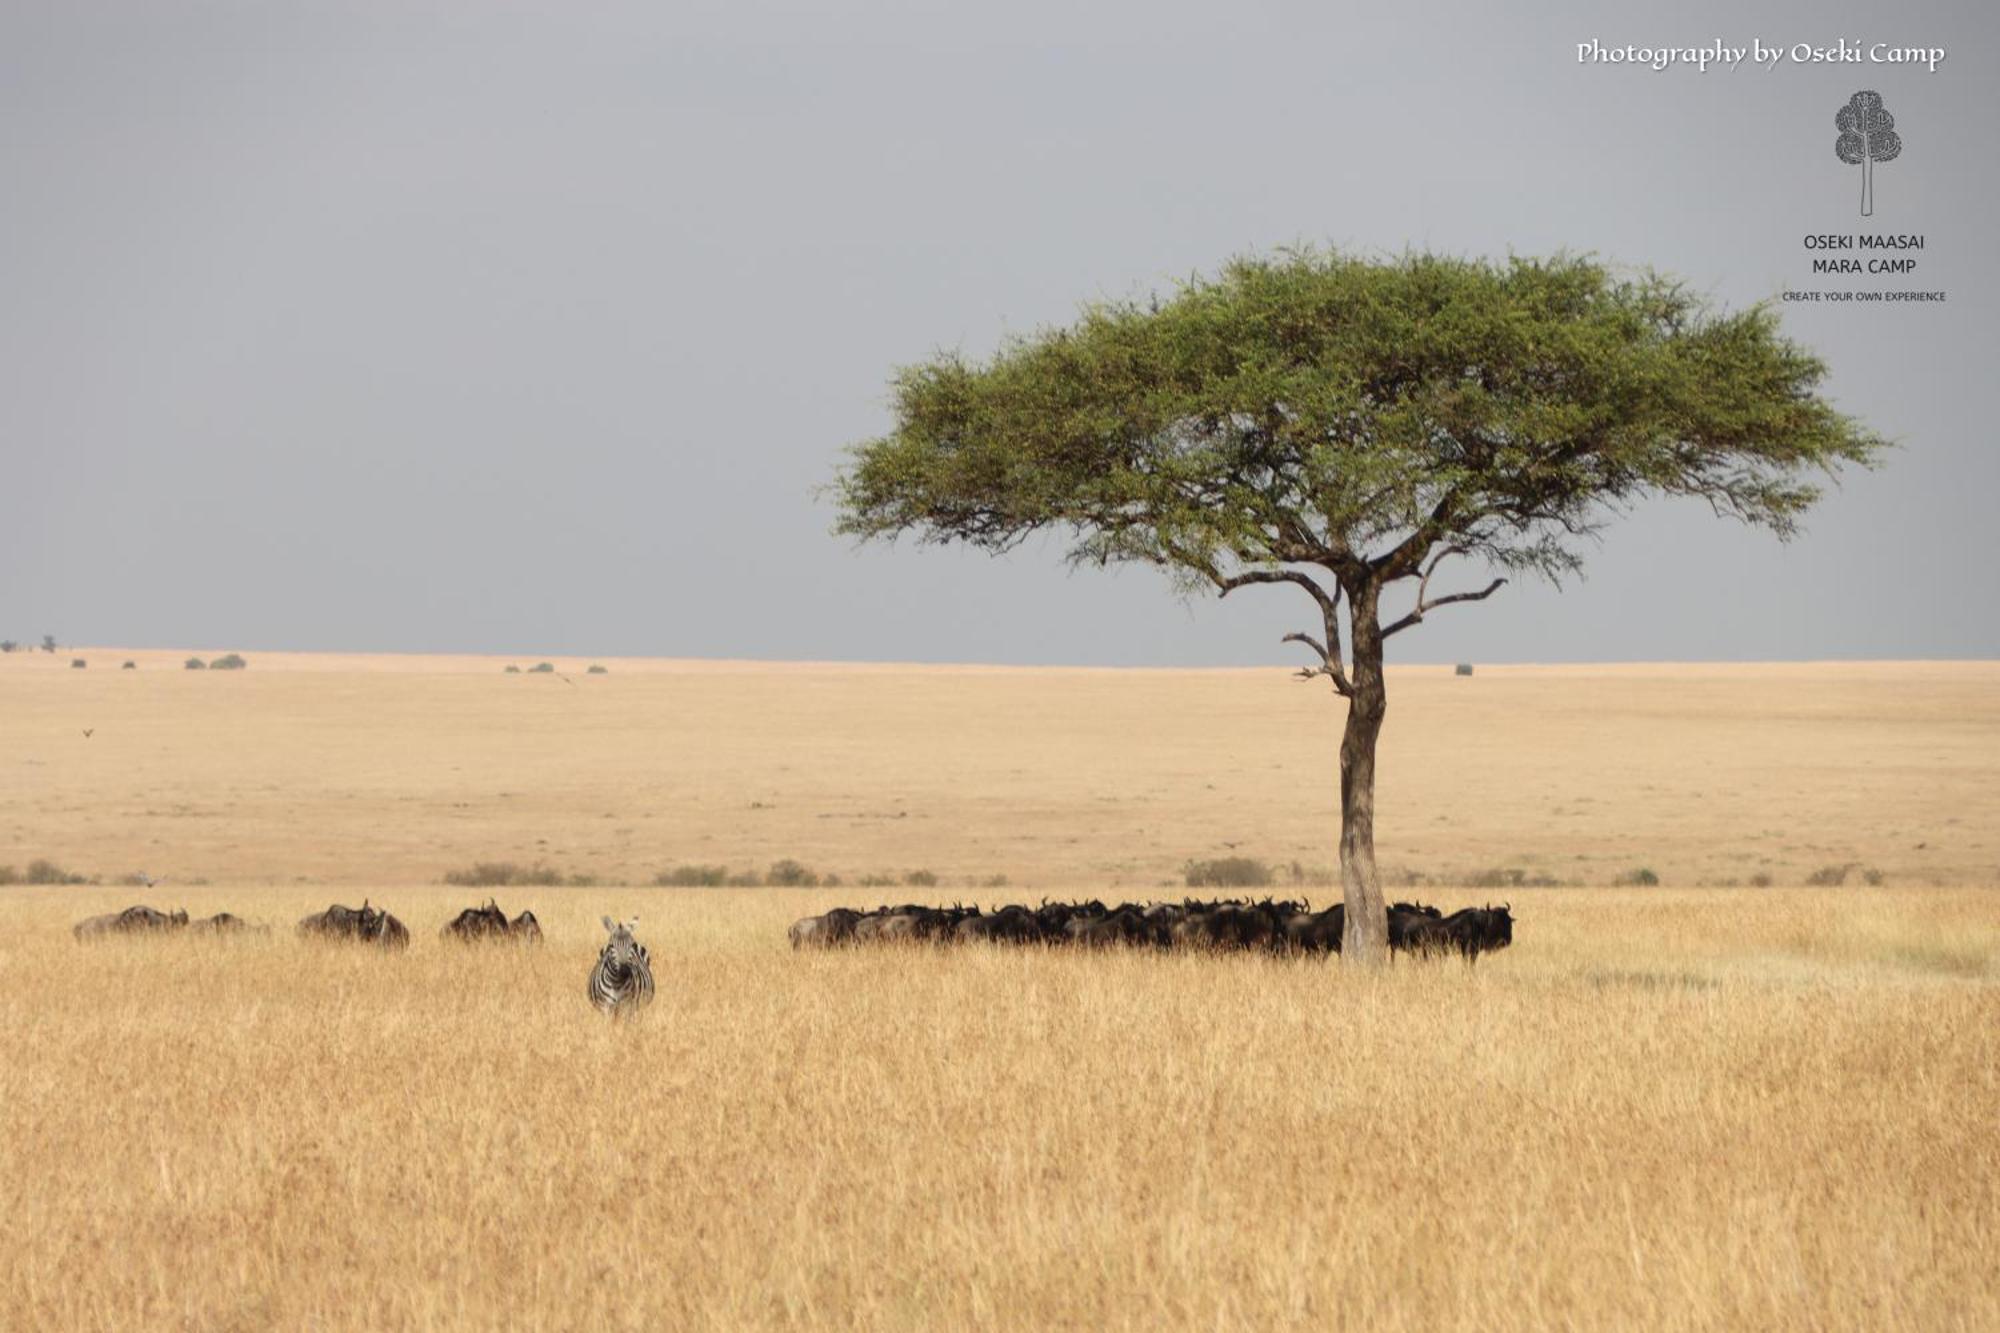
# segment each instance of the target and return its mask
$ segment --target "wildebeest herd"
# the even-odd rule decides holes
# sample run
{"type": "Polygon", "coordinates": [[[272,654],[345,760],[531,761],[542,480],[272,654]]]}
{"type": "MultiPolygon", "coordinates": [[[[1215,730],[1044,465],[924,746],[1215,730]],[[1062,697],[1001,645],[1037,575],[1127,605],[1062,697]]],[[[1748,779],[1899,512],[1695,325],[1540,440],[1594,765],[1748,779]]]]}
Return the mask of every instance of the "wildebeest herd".
{"type": "MultiPolygon", "coordinates": [[[[609,936],[592,971],[589,986],[590,1001],[602,1011],[616,1015],[639,1009],[652,1001],[655,990],[647,950],[632,937],[631,923],[614,923],[608,917],[603,921],[609,936]]],[[[251,931],[268,934],[268,927],[256,927],[227,912],[193,923],[185,910],[163,912],[142,904],[115,913],[89,918],[72,928],[78,941],[86,941],[116,935],[145,935],[185,931],[221,935],[251,931]]],[[[299,920],[296,932],[304,939],[352,941],[392,950],[408,948],[410,932],[398,918],[365,900],[359,909],[337,904],[299,920]]],[[[541,944],[544,935],[533,911],[525,910],[511,920],[491,897],[485,905],[466,908],[439,930],[441,940],[467,943],[494,942],[541,944]]]]}
{"type": "MultiPolygon", "coordinates": [[[[795,949],[892,942],[949,943],[975,941],[1061,946],[1232,949],[1324,954],[1341,952],[1345,913],[1342,903],[1316,912],[1300,901],[1186,900],[1176,903],[1042,902],[1037,908],[1015,903],[985,913],[975,906],[885,905],[866,912],[842,907],[794,922],[788,935],[795,949]]],[[[1426,955],[1455,953],[1467,960],[1512,944],[1511,906],[1466,908],[1447,915],[1434,906],[1398,901],[1387,908],[1391,951],[1426,955]]]]}

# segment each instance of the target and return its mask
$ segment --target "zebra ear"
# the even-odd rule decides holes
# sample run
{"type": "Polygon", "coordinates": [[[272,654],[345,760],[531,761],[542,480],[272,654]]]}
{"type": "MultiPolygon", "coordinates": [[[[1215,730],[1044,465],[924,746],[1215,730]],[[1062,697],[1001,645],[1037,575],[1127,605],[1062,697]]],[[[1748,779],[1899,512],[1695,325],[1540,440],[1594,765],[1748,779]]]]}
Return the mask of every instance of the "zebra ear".
{"type": "Polygon", "coordinates": [[[601,917],[601,921],[607,932],[615,932],[616,927],[610,917],[607,915],[601,917]]]}

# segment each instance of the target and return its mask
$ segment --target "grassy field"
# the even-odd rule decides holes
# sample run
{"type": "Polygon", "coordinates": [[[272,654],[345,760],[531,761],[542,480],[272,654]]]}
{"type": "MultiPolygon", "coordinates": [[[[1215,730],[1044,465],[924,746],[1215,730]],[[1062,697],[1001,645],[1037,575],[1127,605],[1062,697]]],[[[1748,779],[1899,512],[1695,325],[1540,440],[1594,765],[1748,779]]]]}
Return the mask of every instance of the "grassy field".
{"type": "Polygon", "coordinates": [[[1383,855],[1430,874],[1505,865],[1599,887],[1419,892],[1444,906],[1511,897],[1518,943],[1500,956],[1358,975],[1317,960],[985,949],[790,954],[784,926],[834,902],[1151,893],[1189,855],[1326,859],[1332,704],[1272,673],[1040,672],[612,663],[607,677],[501,677],[497,661],[270,659],[239,675],[101,670],[0,661],[0,865],[44,857],[105,878],[138,868],[175,877],[155,890],[85,885],[0,888],[0,1328],[561,1326],[1149,1328],[1175,1326],[1954,1328],[2000,1327],[2000,736],[2000,669],[1983,665],[1548,669],[1400,673],[1392,687],[1383,855]],[[471,859],[539,859],[614,880],[685,860],[759,866],[784,855],[845,875],[933,867],[940,889],[704,890],[605,887],[496,890],[504,908],[534,907],[549,935],[541,950],[447,948],[436,928],[482,892],[434,883],[471,859]],[[661,984],[639,1022],[609,1025],[583,998],[602,913],[637,915],[661,984]],[[73,942],[73,920],[138,900],[271,922],[266,937],[73,942]],[[301,914],[366,894],[401,915],[416,939],[404,955],[306,945],[290,929],[301,914]],[[1880,869],[1883,887],[1791,888],[1823,864],[1880,869]],[[1634,865],[1656,868],[1664,888],[1601,887],[1634,865]],[[1762,872],[1777,888],[1695,888],[1762,872]]]}

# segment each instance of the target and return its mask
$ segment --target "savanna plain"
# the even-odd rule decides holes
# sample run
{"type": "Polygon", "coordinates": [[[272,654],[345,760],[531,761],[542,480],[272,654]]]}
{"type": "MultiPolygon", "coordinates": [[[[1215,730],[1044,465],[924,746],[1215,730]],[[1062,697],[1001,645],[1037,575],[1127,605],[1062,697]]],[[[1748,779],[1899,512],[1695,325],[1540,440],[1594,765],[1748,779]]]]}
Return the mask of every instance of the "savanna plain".
{"type": "Polygon", "coordinates": [[[1346,1327],[2000,1328],[2000,664],[1941,664],[1408,668],[1393,672],[1377,824],[1391,892],[1445,907],[1511,901],[1515,944],[1476,963],[1402,961],[1375,975],[1316,958],[986,947],[790,952],[788,922],[839,903],[1180,897],[1187,861],[1249,856],[1277,869],[1273,893],[1329,903],[1338,701],[1277,671],[1086,671],[627,661],[504,674],[505,659],[248,655],[243,672],[184,671],[184,655],[100,649],[0,659],[0,868],[43,861],[85,881],[0,886],[0,1327],[1346,1327]],[[606,1022],[584,997],[604,914],[637,918],[658,979],[658,1001],[634,1021],[606,1022]],[[76,942],[73,922],[138,901],[268,923],[269,934],[76,942]],[[303,914],[366,897],[410,926],[407,952],[307,945],[292,930],[303,914]],[[542,947],[448,947],[437,928],[486,895],[541,917],[542,947]],[[785,860],[788,887],[656,887],[659,873],[698,865],[766,879],[785,860]],[[515,864],[562,885],[461,887],[442,882],[478,862],[515,864]]]}

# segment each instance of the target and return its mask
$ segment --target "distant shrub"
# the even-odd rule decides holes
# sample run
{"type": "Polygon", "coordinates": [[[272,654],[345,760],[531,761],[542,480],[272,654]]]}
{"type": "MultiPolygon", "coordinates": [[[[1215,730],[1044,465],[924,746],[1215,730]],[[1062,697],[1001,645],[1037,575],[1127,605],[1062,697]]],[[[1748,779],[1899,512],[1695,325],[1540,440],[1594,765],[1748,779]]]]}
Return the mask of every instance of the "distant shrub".
{"type": "Polygon", "coordinates": [[[33,885],[60,885],[83,884],[87,882],[87,877],[81,874],[72,874],[47,859],[36,859],[28,864],[22,883],[33,885]]]}
{"type": "Polygon", "coordinates": [[[586,669],[586,674],[607,674],[607,668],[599,664],[592,664],[586,669]]]}
{"type": "Polygon", "coordinates": [[[659,887],[715,887],[725,885],[728,879],[727,867],[719,865],[701,865],[687,864],[659,871],[652,882],[659,887]]]}
{"type": "Polygon", "coordinates": [[[566,883],[571,887],[585,888],[598,886],[600,882],[598,875],[585,872],[578,872],[568,875],[566,883]]]}
{"type": "Polygon", "coordinates": [[[765,875],[765,884],[777,887],[816,887],[819,883],[819,876],[800,862],[787,858],[773,863],[765,875]]]}
{"type": "Polygon", "coordinates": [[[10,886],[18,883],[22,880],[19,871],[11,865],[0,865],[0,886],[10,886]]]}
{"type": "Polygon", "coordinates": [[[558,869],[539,863],[525,867],[509,861],[475,862],[467,869],[446,872],[443,878],[444,884],[463,887],[556,886],[564,885],[565,877],[558,869]]]}
{"type": "MultiPolygon", "coordinates": [[[[1531,874],[1522,867],[1495,867],[1472,872],[1462,881],[1466,887],[1486,889],[1532,887],[1559,887],[1560,881],[1544,873],[1531,874]]],[[[1406,887],[1417,887],[1413,884],[1406,887]]]]}
{"type": "Polygon", "coordinates": [[[136,661],[128,660],[122,663],[121,670],[136,670],[136,661]]]}
{"type": "Polygon", "coordinates": [[[504,673],[509,674],[520,674],[521,669],[518,665],[510,664],[504,668],[504,673]]]}
{"type": "Polygon", "coordinates": [[[870,888],[883,887],[891,887],[897,884],[897,879],[893,875],[882,873],[870,873],[862,876],[857,882],[858,886],[870,888]]]}
{"type": "Polygon", "coordinates": [[[831,888],[841,887],[843,883],[841,876],[836,873],[829,873],[821,878],[821,886],[831,888]]]}
{"type": "Polygon", "coordinates": [[[1766,888],[1771,887],[1774,881],[1772,876],[1766,872],[1757,872],[1751,876],[1749,882],[1752,887],[1766,888]]]}
{"type": "Polygon", "coordinates": [[[1869,867],[1863,870],[1862,875],[1865,884],[1871,887],[1879,887],[1884,883],[1885,879],[1884,873],[1875,867],[1869,867]]]}
{"type": "Polygon", "coordinates": [[[1459,663],[1455,665],[1455,675],[1461,677],[1471,677],[1474,673],[1474,668],[1472,664],[1468,663],[1459,663]]]}
{"type": "Polygon", "coordinates": [[[80,658],[74,658],[69,664],[72,669],[83,669],[87,667],[87,660],[80,658]]]}
{"type": "Polygon", "coordinates": [[[19,647],[19,642],[11,640],[0,640],[0,653],[11,654],[15,652],[19,647]]]}
{"type": "Polygon", "coordinates": [[[917,887],[935,887],[938,881],[936,874],[928,869],[919,869],[907,872],[903,878],[903,882],[906,886],[917,887]]]}
{"type": "Polygon", "coordinates": [[[553,664],[548,662],[542,662],[529,669],[529,672],[533,674],[548,674],[556,672],[553,664]]]}
{"type": "Polygon", "coordinates": [[[725,882],[726,886],[743,888],[760,887],[763,881],[761,875],[754,869],[728,875],[725,882]]]}
{"type": "Polygon", "coordinates": [[[986,889],[995,889],[1004,888],[1009,885],[1009,877],[1004,874],[993,874],[977,882],[977,886],[986,889]]]}
{"type": "MultiPolygon", "coordinates": [[[[1290,864],[1287,870],[1291,884],[1298,886],[1328,886],[1337,882],[1338,876],[1334,871],[1323,865],[1307,865],[1295,859],[1290,864]]],[[[1383,875],[1384,882],[1393,882],[1394,877],[1392,872],[1385,871],[1383,875]]]]}
{"type": "Polygon", "coordinates": [[[203,670],[207,668],[207,663],[198,657],[189,657],[184,664],[184,669],[189,670],[203,670]]]}
{"type": "Polygon", "coordinates": [[[1844,885],[1852,866],[1851,864],[1825,866],[1810,873],[1804,882],[1811,887],[1834,887],[1844,885]]]}
{"type": "Polygon", "coordinates": [[[1272,881],[1271,868],[1261,861],[1248,857],[1227,857],[1210,860],[1190,860],[1183,867],[1185,885],[1191,888],[1248,888],[1267,887],[1272,881]]]}
{"type": "Polygon", "coordinates": [[[248,665],[246,660],[238,654],[231,653],[213,660],[209,663],[210,669],[225,670],[238,670],[245,669],[248,665]]]}
{"type": "Polygon", "coordinates": [[[1637,887],[1657,887],[1661,882],[1659,876],[1650,868],[1641,867],[1630,871],[1618,877],[1615,883],[1620,886],[1637,887]]]}

